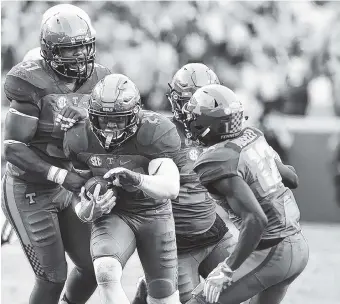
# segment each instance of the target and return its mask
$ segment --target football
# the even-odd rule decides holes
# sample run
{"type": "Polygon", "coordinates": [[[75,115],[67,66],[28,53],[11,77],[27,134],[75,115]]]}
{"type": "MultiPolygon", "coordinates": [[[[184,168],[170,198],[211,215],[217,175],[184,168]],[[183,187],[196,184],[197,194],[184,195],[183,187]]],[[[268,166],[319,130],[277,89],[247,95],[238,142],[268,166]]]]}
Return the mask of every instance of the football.
{"type": "Polygon", "coordinates": [[[101,185],[99,196],[100,196],[104,195],[107,191],[108,189],[112,189],[114,191],[114,195],[117,195],[117,191],[115,187],[107,180],[105,179],[101,176],[94,176],[87,181],[84,186],[85,188],[85,195],[87,199],[91,199],[93,196],[94,191],[96,186],[99,184],[101,185]]]}

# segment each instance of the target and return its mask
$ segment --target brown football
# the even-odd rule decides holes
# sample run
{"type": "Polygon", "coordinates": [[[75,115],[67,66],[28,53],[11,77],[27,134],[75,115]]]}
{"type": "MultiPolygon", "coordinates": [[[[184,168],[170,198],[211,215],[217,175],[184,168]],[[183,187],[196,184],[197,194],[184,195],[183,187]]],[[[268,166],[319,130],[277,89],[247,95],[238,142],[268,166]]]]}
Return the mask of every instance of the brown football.
{"type": "Polygon", "coordinates": [[[101,187],[99,195],[100,196],[104,195],[107,191],[108,189],[112,189],[113,190],[115,195],[117,194],[116,186],[115,188],[109,181],[105,179],[101,176],[94,176],[87,181],[84,186],[85,188],[85,197],[86,195],[87,199],[91,199],[93,195],[95,188],[99,183],[101,187]]]}

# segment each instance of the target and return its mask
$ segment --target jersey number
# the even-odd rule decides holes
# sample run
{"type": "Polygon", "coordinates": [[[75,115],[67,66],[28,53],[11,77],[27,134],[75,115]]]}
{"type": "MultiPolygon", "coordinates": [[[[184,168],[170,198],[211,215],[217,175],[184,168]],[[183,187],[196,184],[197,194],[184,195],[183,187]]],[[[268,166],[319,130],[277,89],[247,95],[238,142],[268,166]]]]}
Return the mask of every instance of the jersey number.
{"type": "Polygon", "coordinates": [[[275,156],[274,152],[270,146],[266,142],[261,140],[254,143],[246,152],[247,157],[249,161],[252,172],[254,173],[263,191],[267,194],[275,190],[277,186],[282,180],[282,179],[275,162],[275,156]]]}
{"type": "Polygon", "coordinates": [[[25,69],[27,71],[32,71],[40,68],[40,66],[34,62],[32,61],[24,61],[23,63],[22,61],[21,67],[25,69]]]}

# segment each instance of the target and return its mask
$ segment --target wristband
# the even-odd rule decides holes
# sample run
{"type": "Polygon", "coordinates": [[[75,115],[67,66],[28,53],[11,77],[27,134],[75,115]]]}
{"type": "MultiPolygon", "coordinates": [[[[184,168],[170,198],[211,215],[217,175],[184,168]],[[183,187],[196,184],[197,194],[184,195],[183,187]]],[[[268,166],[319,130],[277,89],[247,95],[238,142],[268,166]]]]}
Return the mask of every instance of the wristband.
{"type": "Polygon", "coordinates": [[[59,167],[51,166],[48,172],[47,176],[47,180],[48,180],[61,185],[63,184],[67,174],[68,174],[68,171],[59,167]]]}

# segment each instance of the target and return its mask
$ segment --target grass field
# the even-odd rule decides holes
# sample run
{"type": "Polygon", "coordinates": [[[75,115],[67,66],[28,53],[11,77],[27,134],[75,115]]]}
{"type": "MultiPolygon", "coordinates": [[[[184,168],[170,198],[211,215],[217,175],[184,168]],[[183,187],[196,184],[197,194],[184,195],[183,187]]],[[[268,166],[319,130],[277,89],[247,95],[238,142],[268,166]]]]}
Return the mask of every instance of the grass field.
{"type": "MultiPolygon", "coordinates": [[[[304,223],[302,228],[310,246],[310,258],[308,266],[300,277],[293,283],[288,292],[282,304],[340,304],[340,225],[332,225],[304,223]]],[[[14,244],[4,246],[1,251],[1,303],[6,304],[27,304],[30,291],[33,285],[33,274],[17,240],[14,244]]],[[[142,275],[142,272],[137,253],[135,253],[128,263],[124,271],[123,284],[126,292],[131,300],[134,294],[138,277],[142,275]]],[[[92,297],[88,304],[99,304],[100,302],[97,291],[92,297]]]]}

